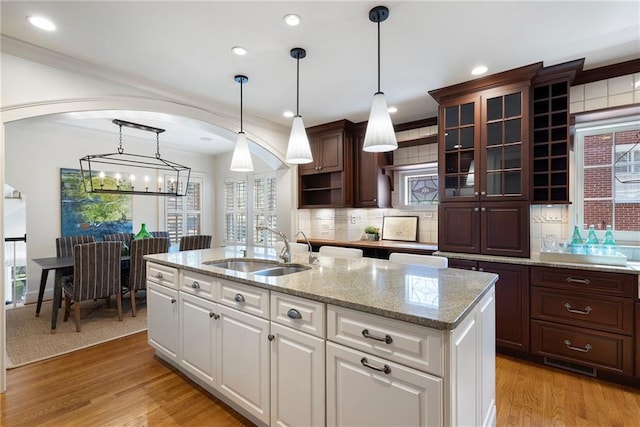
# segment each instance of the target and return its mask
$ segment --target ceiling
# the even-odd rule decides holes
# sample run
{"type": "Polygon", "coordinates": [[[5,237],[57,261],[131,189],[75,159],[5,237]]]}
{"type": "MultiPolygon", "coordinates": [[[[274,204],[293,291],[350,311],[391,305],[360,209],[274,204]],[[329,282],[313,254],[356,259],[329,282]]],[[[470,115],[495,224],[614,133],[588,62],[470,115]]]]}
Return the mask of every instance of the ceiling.
{"type": "MultiPolygon", "coordinates": [[[[585,57],[585,70],[640,57],[640,1],[498,1],[385,1],[298,1],[294,2],[202,1],[1,1],[1,35],[50,50],[99,68],[102,74],[127,84],[144,81],[147,89],[206,108],[226,111],[238,119],[238,129],[223,129],[165,116],[150,117],[129,111],[123,119],[168,129],[165,135],[183,135],[191,151],[214,153],[233,149],[233,134],[239,130],[239,86],[232,77],[241,73],[250,77],[243,90],[245,119],[265,120],[288,129],[292,119],[283,117],[284,110],[296,111],[296,61],[289,56],[291,47],[306,48],[308,56],[300,61],[300,111],[307,127],[345,118],[355,122],[365,121],[377,86],[376,25],[368,20],[369,9],[382,3],[390,8],[390,17],[381,24],[381,86],[389,105],[399,109],[391,118],[395,124],[436,116],[438,107],[427,91],[473,79],[470,70],[479,63],[487,66],[490,74],[541,61],[547,66],[585,57]],[[30,26],[25,17],[36,14],[48,16],[57,26],[56,32],[48,33],[30,26]],[[283,16],[289,13],[296,13],[303,19],[297,28],[284,25],[283,16]],[[250,52],[242,58],[231,53],[231,47],[240,45],[250,52]]],[[[59,123],[116,131],[107,117],[64,117],[59,123]]]]}

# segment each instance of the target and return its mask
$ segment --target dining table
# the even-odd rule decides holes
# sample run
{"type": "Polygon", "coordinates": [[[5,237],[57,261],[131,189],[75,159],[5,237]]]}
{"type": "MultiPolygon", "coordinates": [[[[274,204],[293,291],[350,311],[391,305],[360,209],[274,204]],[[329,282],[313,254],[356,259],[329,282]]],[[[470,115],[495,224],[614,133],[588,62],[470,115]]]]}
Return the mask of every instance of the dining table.
{"type": "MultiPolygon", "coordinates": [[[[35,258],[31,260],[42,268],[35,316],[39,317],[49,273],[51,270],[55,270],[54,291],[52,306],[51,329],[52,333],[56,331],[58,308],[60,306],[62,297],[62,278],[66,275],[71,274],[67,271],[74,268],[74,256],[66,256],[64,257],[53,257],[35,258]]],[[[123,267],[130,262],[130,255],[122,255],[121,260],[123,267]]]]}

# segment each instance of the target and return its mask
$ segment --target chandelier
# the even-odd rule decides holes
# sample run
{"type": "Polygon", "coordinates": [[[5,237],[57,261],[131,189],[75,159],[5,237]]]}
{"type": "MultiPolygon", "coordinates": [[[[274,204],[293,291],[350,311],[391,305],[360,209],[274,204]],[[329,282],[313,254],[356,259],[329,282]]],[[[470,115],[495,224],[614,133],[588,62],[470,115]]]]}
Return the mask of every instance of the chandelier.
{"type": "Polygon", "coordinates": [[[87,155],[80,159],[81,176],[85,191],[89,193],[131,194],[142,195],[169,196],[185,196],[187,192],[191,169],[182,165],[162,158],[159,149],[159,134],[166,130],[117,119],[113,119],[113,123],[119,126],[119,145],[116,153],[87,155]],[[154,156],[125,153],[122,142],[122,126],[155,133],[156,137],[156,152],[154,156]]]}

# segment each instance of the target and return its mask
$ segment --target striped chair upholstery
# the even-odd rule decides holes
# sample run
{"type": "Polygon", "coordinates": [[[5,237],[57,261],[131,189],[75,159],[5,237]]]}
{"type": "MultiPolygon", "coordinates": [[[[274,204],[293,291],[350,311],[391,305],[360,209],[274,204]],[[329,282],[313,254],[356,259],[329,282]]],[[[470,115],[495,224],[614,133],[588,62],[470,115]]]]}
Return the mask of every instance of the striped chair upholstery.
{"type": "Polygon", "coordinates": [[[112,295],[116,294],[118,319],[122,321],[121,278],[121,260],[120,256],[121,242],[93,242],[75,245],[73,251],[74,260],[73,275],[72,279],[68,277],[63,280],[62,288],[65,298],[65,307],[64,322],[68,319],[71,304],[73,300],[76,331],[80,333],[80,302],[86,300],[94,300],[104,298],[108,298],[112,295]]]}
{"type": "Polygon", "coordinates": [[[95,242],[95,236],[75,235],[77,236],[69,236],[56,238],[56,256],[59,257],[72,256],[73,254],[74,246],[80,244],[95,242]]]}
{"type": "Polygon", "coordinates": [[[149,232],[156,238],[161,237],[169,239],[170,237],[170,236],[169,232],[165,231],[153,231],[149,232]]]}
{"type": "Polygon", "coordinates": [[[136,306],[135,295],[137,290],[146,290],[146,262],[143,258],[144,255],[168,252],[169,246],[169,239],[160,237],[158,238],[135,239],[131,241],[130,250],[130,262],[129,275],[124,280],[123,287],[129,290],[131,300],[132,316],[136,317],[136,306]]]}
{"type": "Polygon", "coordinates": [[[130,242],[134,239],[134,234],[132,233],[127,233],[122,232],[118,233],[106,234],[103,237],[104,241],[118,241],[123,242],[128,246],[126,247],[130,246],[130,242]]]}
{"type": "Polygon", "coordinates": [[[184,236],[180,238],[179,251],[193,250],[202,249],[207,249],[211,247],[212,235],[191,235],[189,236],[184,236]]]}

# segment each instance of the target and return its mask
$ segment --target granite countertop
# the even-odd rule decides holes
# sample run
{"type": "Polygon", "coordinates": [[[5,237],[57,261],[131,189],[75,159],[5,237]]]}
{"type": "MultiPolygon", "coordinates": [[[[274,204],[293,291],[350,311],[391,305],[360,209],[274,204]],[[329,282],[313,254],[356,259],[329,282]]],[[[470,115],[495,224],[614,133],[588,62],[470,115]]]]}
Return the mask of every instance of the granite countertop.
{"type": "MultiPolygon", "coordinates": [[[[455,269],[438,269],[421,266],[408,266],[372,258],[347,259],[319,256],[319,263],[313,264],[309,270],[278,277],[262,276],[215,267],[202,262],[242,257],[242,250],[231,247],[149,255],[145,259],[164,265],[198,272],[255,286],[340,306],[441,330],[453,330],[481,298],[494,285],[497,278],[496,274],[455,269]]],[[[271,250],[247,248],[247,258],[276,260],[271,250]]],[[[292,254],[292,262],[309,266],[307,253],[292,254]]]]}
{"type": "Polygon", "coordinates": [[[626,266],[607,265],[601,264],[577,263],[560,262],[541,260],[538,254],[532,254],[530,258],[507,257],[487,255],[446,252],[436,252],[433,254],[450,258],[477,261],[482,261],[535,266],[542,266],[558,268],[563,268],[581,270],[631,274],[640,275],[640,263],[636,262],[627,262],[626,266]]]}

